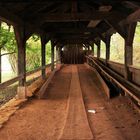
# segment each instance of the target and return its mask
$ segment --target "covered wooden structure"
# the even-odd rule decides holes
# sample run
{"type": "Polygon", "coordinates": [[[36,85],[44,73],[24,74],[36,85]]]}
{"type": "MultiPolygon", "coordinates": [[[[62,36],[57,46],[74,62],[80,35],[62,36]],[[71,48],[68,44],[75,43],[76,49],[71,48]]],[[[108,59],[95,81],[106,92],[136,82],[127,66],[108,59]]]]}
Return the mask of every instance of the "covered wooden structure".
{"type": "MultiPolygon", "coordinates": [[[[14,26],[16,38],[18,46],[18,75],[23,77],[19,80],[20,86],[25,86],[26,76],[26,51],[25,44],[28,39],[32,34],[36,33],[41,37],[42,51],[42,76],[45,77],[45,64],[46,66],[45,57],[45,45],[50,39],[52,46],[52,59],[51,57],[52,71],[54,68],[54,48],[56,45],[57,57],[63,61],[62,53],[64,45],[70,47],[77,44],[83,46],[88,50],[89,50],[90,45],[93,49],[95,43],[98,47],[98,51],[97,58],[101,57],[100,56],[100,41],[102,40],[106,45],[106,61],[105,59],[106,66],[110,56],[110,40],[111,36],[114,32],[118,32],[124,39],[125,43],[125,79],[131,82],[132,74],[128,66],[132,65],[133,51],[133,40],[137,21],[139,21],[140,17],[140,2],[137,0],[88,0],[32,0],[28,0],[28,2],[21,0],[17,1],[13,0],[5,0],[4,2],[0,2],[0,20],[4,21],[14,26]]],[[[79,56],[77,62],[83,62],[79,56]]],[[[71,54],[71,57],[67,56],[69,60],[73,57],[71,54]]],[[[75,61],[71,61],[69,62],[75,63],[75,61]]],[[[85,56],[81,53],[83,58],[85,56]]],[[[63,62],[67,62],[66,60],[63,62]]]]}

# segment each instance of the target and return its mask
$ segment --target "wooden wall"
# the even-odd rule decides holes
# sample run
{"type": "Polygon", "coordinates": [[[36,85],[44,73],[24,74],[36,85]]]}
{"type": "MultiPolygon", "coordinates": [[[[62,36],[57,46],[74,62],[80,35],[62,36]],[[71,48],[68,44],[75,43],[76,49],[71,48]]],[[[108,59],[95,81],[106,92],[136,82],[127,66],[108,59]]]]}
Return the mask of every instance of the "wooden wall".
{"type": "Polygon", "coordinates": [[[62,62],[65,64],[81,64],[85,62],[85,57],[83,56],[87,53],[85,52],[87,51],[83,50],[83,46],[82,45],[72,44],[73,45],[68,45],[63,48],[62,51],[61,56],[62,54],[61,58],[62,56],[62,62]]]}

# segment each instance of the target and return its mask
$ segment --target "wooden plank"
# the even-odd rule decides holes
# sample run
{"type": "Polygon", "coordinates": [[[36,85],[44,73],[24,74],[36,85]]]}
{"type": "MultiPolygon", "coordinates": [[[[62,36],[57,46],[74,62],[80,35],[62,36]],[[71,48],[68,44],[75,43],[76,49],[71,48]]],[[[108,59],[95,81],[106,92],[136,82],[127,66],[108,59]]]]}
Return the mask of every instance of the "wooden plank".
{"type": "Polygon", "coordinates": [[[97,76],[101,83],[105,93],[110,100],[111,95],[110,94],[110,90],[106,83],[105,82],[96,69],[87,64],[85,64],[88,68],[95,72],[97,76]]]}
{"type": "MultiPolygon", "coordinates": [[[[0,84],[0,90],[2,90],[7,87],[13,84],[19,80],[20,80],[24,77],[21,75],[19,76],[18,76],[14,78],[0,84]]],[[[43,67],[40,67],[32,71],[26,73],[26,76],[30,76],[30,75],[39,71],[43,69],[43,67]]],[[[44,67],[46,68],[51,66],[51,63],[47,65],[44,67]]],[[[58,59],[57,61],[53,62],[55,63],[59,61],[58,59]]]]}
{"type": "Polygon", "coordinates": [[[115,83],[127,93],[135,100],[139,103],[140,103],[140,88],[132,83],[128,81],[119,75],[117,73],[106,67],[102,64],[100,62],[100,66],[92,57],[86,57],[89,59],[102,71],[102,73],[110,79],[110,81],[115,83]],[[108,70],[108,72],[105,71],[108,70]],[[111,73],[112,75],[109,74],[111,73]]]}
{"type": "Polygon", "coordinates": [[[52,14],[44,14],[46,13],[35,15],[38,17],[35,21],[32,19],[28,19],[32,22],[36,23],[37,20],[39,22],[36,24],[40,25],[45,22],[65,22],[80,21],[84,21],[97,20],[101,20],[112,15],[116,15],[116,16],[118,15],[123,16],[121,15],[117,12],[113,11],[114,12],[110,12],[94,11],[96,12],[91,13],[93,12],[89,13],[90,12],[86,13],[77,13],[75,17],[73,17],[71,13],[69,14],[64,13],[62,14],[58,13],[52,14]]]}
{"type": "Polygon", "coordinates": [[[89,124],[85,108],[83,100],[82,93],[80,85],[79,77],[78,73],[77,66],[72,66],[72,76],[70,88],[68,103],[67,112],[67,116],[65,125],[61,136],[60,137],[61,140],[81,140],[79,139],[88,140],[92,140],[93,138],[93,137],[89,124]]]}
{"type": "Polygon", "coordinates": [[[10,85],[11,85],[19,80],[23,79],[22,78],[22,76],[17,76],[19,77],[16,77],[12,79],[7,81],[0,84],[0,90],[2,90],[10,85]]]}
{"type": "Polygon", "coordinates": [[[46,93],[45,92],[49,85],[56,72],[61,69],[62,65],[58,65],[60,66],[58,67],[52,71],[45,83],[43,85],[38,92],[39,98],[40,99],[44,97],[42,96],[46,93]]]}

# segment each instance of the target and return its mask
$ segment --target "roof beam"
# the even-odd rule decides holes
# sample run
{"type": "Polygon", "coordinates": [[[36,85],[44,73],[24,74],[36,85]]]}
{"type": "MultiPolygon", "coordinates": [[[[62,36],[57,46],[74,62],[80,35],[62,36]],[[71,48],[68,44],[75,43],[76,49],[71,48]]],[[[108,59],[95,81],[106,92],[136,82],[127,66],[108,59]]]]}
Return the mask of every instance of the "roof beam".
{"type": "Polygon", "coordinates": [[[113,28],[125,39],[127,36],[125,31],[124,30],[119,24],[112,20],[113,21],[107,20],[104,21],[113,28]]]}
{"type": "Polygon", "coordinates": [[[117,12],[107,12],[97,11],[93,13],[77,13],[75,17],[72,16],[70,12],[70,14],[62,14],[58,13],[54,14],[40,14],[35,16],[39,18],[33,18],[35,17],[28,19],[29,20],[37,24],[42,24],[46,22],[66,22],[81,21],[99,20],[105,19],[108,18],[108,17],[113,15],[117,17],[116,18],[120,16],[121,17],[122,15],[117,12]]]}
{"type": "Polygon", "coordinates": [[[130,23],[140,21],[140,7],[139,9],[135,11],[135,12],[128,16],[127,21],[127,23],[130,23]]]}

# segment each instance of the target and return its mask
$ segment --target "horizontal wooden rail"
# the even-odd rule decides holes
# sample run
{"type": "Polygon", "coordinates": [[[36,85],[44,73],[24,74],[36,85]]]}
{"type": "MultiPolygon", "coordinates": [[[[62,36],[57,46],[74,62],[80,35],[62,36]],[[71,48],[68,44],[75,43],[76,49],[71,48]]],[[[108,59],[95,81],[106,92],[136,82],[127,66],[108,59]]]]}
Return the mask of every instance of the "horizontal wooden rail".
{"type": "Polygon", "coordinates": [[[40,67],[32,71],[27,72],[26,75],[27,76],[28,76],[37,72],[41,70],[51,66],[51,62],[50,64],[48,64],[44,67],[40,67]]]}
{"type": "MultiPolygon", "coordinates": [[[[23,75],[19,75],[21,76],[18,76],[9,80],[4,82],[0,84],[0,90],[2,90],[11,85],[17,82],[22,79],[23,79],[23,75]]],[[[46,69],[46,68],[51,66],[51,62],[50,64],[45,65],[47,66],[41,67],[40,67],[32,71],[26,73],[26,77],[31,75],[32,74],[33,74],[44,69],[46,69]]],[[[60,60],[56,60],[55,62],[54,60],[54,64],[55,64],[60,60]]]]}
{"type": "Polygon", "coordinates": [[[101,72],[102,73],[109,78],[110,81],[115,83],[122,89],[127,93],[139,103],[140,103],[140,88],[134,84],[128,81],[118,74],[109,68],[108,68],[100,62],[96,60],[95,59],[95,58],[88,56],[85,57],[89,60],[93,62],[92,63],[96,66],[97,66],[97,67],[101,72]]]}

